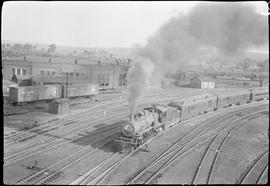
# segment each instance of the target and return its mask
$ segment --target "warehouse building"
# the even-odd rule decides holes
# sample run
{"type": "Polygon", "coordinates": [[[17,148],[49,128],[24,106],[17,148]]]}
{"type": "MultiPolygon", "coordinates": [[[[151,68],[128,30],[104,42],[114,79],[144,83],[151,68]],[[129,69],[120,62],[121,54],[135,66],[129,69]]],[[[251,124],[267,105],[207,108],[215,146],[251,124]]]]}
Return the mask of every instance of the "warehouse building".
{"type": "Polygon", "coordinates": [[[208,88],[215,88],[215,81],[214,83],[213,79],[206,77],[197,77],[199,76],[192,78],[191,81],[190,86],[194,88],[203,88],[201,89],[208,88]]]}
{"type": "Polygon", "coordinates": [[[2,71],[3,79],[7,80],[11,80],[14,73],[19,81],[25,79],[32,77],[43,77],[50,78],[67,74],[71,78],[78,78],[85,79],[89,82],[97,83],[102,87],[114,87],[125,86],[126,79],[126,74],[128,70],[128,64],[108,63],[100,61],[91,61],[83,59],[70,58],[50,57],[44,57],[28,56],[26,57],[22,57],[2,60],[2,71]]]}

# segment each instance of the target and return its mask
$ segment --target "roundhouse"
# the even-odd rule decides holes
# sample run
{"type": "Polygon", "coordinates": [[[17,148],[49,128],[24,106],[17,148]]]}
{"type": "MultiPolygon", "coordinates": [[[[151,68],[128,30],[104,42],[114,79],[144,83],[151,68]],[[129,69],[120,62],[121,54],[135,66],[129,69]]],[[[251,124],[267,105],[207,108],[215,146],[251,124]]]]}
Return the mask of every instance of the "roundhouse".
{"type": "Polygon", "coordinates": [[[109,88],[114,87],[125,86],[126,82],[126,74],[128,70],[128,64],[120,63],[109,63],[101,61],[92,61],[84,59],[57,57],[45,57],[29,56],[25,56],[27,57],[22,57],[6,59],[2,59],[2,69],[3,79],[10,80],[12,79],[13,74],[15,74],[19,80],[26,79],[32,77],[39,76],[48,78],[68,73],[69,77],[86,79],[90,82],[97,83],[101,87],[107,87],[109,88]]]}

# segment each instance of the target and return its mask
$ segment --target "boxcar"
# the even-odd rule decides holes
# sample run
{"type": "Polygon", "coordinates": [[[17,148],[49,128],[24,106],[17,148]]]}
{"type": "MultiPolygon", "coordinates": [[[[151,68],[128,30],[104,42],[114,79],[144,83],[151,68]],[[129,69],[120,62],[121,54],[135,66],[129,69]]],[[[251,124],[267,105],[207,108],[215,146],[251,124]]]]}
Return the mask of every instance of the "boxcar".
{"type": "Polygon", "coordinates": [[[260,88],[256,88],[250,89],[251,95],[251,101],[257,101],[265,99],[269,99],[269,88],[267,87],[258,87],[260,88]]]}
{"type": "Polygon", "coordinates": [[[9,94],[9,98],[16,104],[22,103],[35,101],[42,100],[53,99],[62,97],[61,96],[61,86],[59,85],[44,85],[42,86],[36,86],[16,87],[10,87],[9,94]]]}
{"type": "Polygon", "coordinates": [[[62,89],[62,97],[76,97],[85,96],[90,97],[98,95],[99,91],[98,85],[90,83],[86,84],[79,84],[67,85],[63,85],[62,89]]]}

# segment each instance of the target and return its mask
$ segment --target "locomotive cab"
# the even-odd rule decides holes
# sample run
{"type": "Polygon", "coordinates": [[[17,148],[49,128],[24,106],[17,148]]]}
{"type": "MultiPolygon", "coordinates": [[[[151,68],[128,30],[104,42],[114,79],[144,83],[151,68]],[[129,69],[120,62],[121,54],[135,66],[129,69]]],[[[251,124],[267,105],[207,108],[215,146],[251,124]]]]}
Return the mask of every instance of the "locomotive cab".
{"type": "Polygon", "coordinates": [[[148,107],[143,109],[146,110],[150,112],[157,113],[158,113],[158,122],[161,123],[162,123],[166,120],[167,116],[167,107],[166,107],[162,105],[159,105],[155,104],[157,105],[152,105],[152,107],[148,107]]]}

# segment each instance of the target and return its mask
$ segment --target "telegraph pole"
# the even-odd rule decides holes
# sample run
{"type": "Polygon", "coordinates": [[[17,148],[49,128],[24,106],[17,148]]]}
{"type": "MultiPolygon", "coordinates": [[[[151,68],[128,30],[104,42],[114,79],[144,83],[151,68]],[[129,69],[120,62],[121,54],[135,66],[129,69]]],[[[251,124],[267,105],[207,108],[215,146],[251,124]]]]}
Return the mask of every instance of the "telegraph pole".
{"type": "Polygon", "coordinates": [[[66,99],[67,97],[68,85],[68,72],[65,74],[67,74],[66,79],[66,99]]]}

